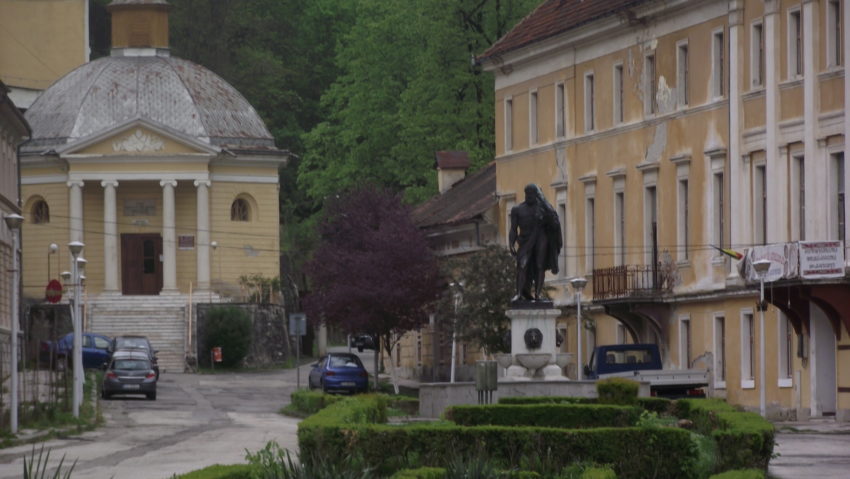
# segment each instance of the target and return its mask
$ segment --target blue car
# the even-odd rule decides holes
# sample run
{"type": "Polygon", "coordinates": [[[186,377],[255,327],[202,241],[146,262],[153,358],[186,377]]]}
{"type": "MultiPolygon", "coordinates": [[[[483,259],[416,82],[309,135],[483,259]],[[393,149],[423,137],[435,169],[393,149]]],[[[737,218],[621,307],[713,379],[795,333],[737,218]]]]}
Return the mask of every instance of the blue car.
{"type": "MultiPolygon", "coordinates": [[[[112,352],[111,347],[111,338],[103,335],[92,333],[82,333],[82,345],[83,367],[87,369],[92,368],[102,368],[105,363],[108,363],[112,352]]],[[[68,333],[56,342],[55,346],[51,343],[47,343],[46,349],[50,352],[55,355],[56,364],[62,366],[70,364],[71,353],[73,349],[73,333],[68,333]]]]}
{"type": "Polygon", "coordinates": [[[309,375],[308,384],[311,389],[320,388],[325,392],[346,392],[351,393],[366,392],[368,388],[368,374],[358,356],[348,353],[331,353],[320,359],[313,367],[309,375]]]}

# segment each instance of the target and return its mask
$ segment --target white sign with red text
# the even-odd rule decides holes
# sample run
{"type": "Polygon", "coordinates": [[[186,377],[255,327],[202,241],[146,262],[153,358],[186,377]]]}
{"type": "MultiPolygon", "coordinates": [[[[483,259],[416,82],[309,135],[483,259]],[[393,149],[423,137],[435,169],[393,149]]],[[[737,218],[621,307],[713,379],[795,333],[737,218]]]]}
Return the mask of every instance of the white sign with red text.
{"type": "Polygon", "coordinates": [[[839,278],[845,276],[844,263],[844,248],[841,241],[799,241],[800,276],[807,279],[828,278],[839,278]]]}

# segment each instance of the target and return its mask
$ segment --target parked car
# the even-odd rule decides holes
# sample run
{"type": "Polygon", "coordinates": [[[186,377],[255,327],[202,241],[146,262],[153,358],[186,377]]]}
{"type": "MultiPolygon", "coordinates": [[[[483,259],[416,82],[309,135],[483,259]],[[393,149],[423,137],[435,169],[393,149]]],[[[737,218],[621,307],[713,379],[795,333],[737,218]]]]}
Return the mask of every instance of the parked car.
{"type": "MultiPolygon", "coordinates": [[[[81,336],[83,365],[84,368],[101,368],[104,363],[108,362],[112,351],[112,340],[108,336],[84,332],[81,336]]],[[[69,333],[55,342],[47,341],[41,343],[41,359],[46,365],[51,363],[58,368],[64,368],[70,365],[73,348],[73,333],[69,333]]]]}
{"type": "Polygon", "coordinates": [[[138,335],[124,335],[120,336],[116,336],[112,341],[112,351],[125,350],[140,350],[146,352],[151,363],[157,379],[158,380],[160,373],[157,356],[158,350],[154,350],[150,342],[146,336],[138,335]]]}
{"type": "Polygon", "coordinates": [[[110,362],[106,369],[101,387],[101,397],[108,400],[112,395],[136,394],[143,394],[150,400],[156,400],[157,377],[147,353],[140,350],[117,350],[113,354],[110,362]]]}
{"type": "Polygon", "coordinates": [[[374,336],[367,334],[359,334],[351,336],[350,343],[350,347],[356,348],[358,352],[362,352],[366,349],[370,349],[375,350],[377,341],[376,341],[374,336]]]}
{"type": "Polygon", "coordinates": [[[366,392],[368,387],[368,374],[358,356],[348,353],[332,353],[323,357],[315,364],[309,374],[308,383],[311,389],[320,388],[325,392],[346,392],[351,393],[366,392]]]}
{"type": "Polygon", "coordinates": [[[617,345],[604,345],[596,347],[591,356],[590,363],[584,370],[586,379],[601,379],[611,377],[623,377],[649,383],[651,395],[673,399],[689,397],[705,397],[705,388],[708,384],[708,372],[704,369],[663,369],[658,346],[654,344],[621,344],[617,345]]]}

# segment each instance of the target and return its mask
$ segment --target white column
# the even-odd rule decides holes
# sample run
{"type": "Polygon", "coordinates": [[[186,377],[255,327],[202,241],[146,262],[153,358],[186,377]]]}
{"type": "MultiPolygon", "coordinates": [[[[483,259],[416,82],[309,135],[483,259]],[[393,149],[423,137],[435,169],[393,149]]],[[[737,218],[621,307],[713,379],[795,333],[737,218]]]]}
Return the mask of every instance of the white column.
{"type": "Polygon", "coordinates": [[[70,190],[69,199],[69,212],[70,242],[74,241],[83,242],[83,206],[82,189],[85,183],[80,180],[73,180],[66,183],[70,190]]]}
{"type": "Polygon", "coordinates": [[[209,180],[195,180],[194,184],[196,188],[197,216],[196,248],[197,256],[197,289],[200,291],[210,290],[210,221],[209,198],[209,188],[211,184],[209,180]]]}
{"type": "MultiPolygon", "coordinates": [[[[741,153],[741,78],[741,24],[743,20],[743,6],[739,0],[732,0],[729,5],[729,123],[729,156],[730,211],[745,212],[743,199],[746,195],[748,190],[742,172],[741,153]]],[[[744,224],[747,218],[746,214],[733,214],[731,219],[730,228],[731,248],[736,249],[743,245],[751,243],[743,236],[745,228],[744,224]]],[[[739,276],[736,261],[730,261],[729,280],[736,280],[739,276]]]]}
{"type": "MultiPolygon", "coordinates": [[[[807,210],[812,211],[831,211],[829,204],[829,188],[830,166],[818,152],[817,141],[815,137],[818,120],[817,113],[817,86],[818,80],[815,65],[819,51],[815,47],[818,23],[817,18],[818,12],[816,0],[804,0],[802,16],[803,46],[803,131],[806,202],[807,210]]],[[[829,221],[824,221],[820,215],[806,214],[806,239],[829,239],[829,221]]]]}
{"type": "Polygon", "coordinates": [[[787,207],[787,160],[780,157],[778,140],[779,100],[778,84],[780,79],[779,62],[780,47],[779,42],[779,29],[781,24],[779,20],[779,0],[765,0],[765,9],[765,127],[766,173],[771,181],[767,181],[768,218],[773,218],[777,220],[767,222],[766,238],[768,243],[787,241],[787,223],[778,219],[786,217],[787,207]]]}
{"type": "Polygon", "coordinates": [[[116,293],[120,290],[118,278],[118,233],[117,220],[116,189],[118,186],[118,181],[114,180],[103,180],[100,185],[104,188],[104,291],[106,293],[116,293]]]}
{"type": "Polygon", "coordinates": [[[159,185],[163,188],[163,226],[162,230],[163,242],[163,260],[162,264],[163,278],[162,293],[177,293],[176,276],[176,244],[175,221],[175,194],[174,190],[177,185],[177,180],[162,180],[159,185]]]}

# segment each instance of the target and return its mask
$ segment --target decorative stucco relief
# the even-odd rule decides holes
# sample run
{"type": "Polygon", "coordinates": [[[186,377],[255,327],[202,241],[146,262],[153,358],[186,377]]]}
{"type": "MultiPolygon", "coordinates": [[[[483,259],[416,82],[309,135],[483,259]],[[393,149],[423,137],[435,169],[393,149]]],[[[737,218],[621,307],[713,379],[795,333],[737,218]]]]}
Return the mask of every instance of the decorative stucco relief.
{"type": "Polygon", "coordinates": [[[114,141],[112,146],[114,151],[138,152],[149,151],[158,151],[163,149],[164,143],[157,137],[143,133],[139,128],[135,132],[120,140],[114,141]]]}

